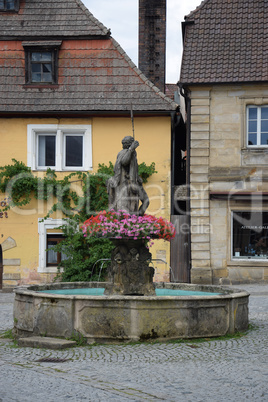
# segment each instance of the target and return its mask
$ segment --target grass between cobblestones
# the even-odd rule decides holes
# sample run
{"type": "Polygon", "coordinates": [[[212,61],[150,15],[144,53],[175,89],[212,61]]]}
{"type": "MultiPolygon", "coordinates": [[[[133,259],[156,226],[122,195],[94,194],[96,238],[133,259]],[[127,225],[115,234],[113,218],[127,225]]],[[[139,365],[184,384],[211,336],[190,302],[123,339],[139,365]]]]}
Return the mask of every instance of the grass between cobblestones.
{"type": "Polygon", "coordinates": [[[0,340],[1,338],[8,339],[14,339],[13,332],[12,334],[12,329],[9,329],[0,334],[0,340]]]}
{"type": "MultiPolygon", "coordinates": [[[[259,329],[257,325],[253,324],[249,324],[248,329],[244,332],[238,332],[234,334],[226,334],[225,336],[213,337],[196,338],[180,339],[171,340],[162,342],[155,339],[143,341],[143,342],[138,341],[134,342],[118,343],[118,345],[123,346],[129,346],[142,345],[140,344],[147,345],[145,344],[151,345],[164,343],[169,344],[185,344],[191,347],[198,347],[196,344],[214,341],[224,341],[238,339],[242,337],[246,336],[250,333],[259,329]]],[[[76,342],[76,347],[83,347],[92,348],[98,346],[114,346],[115,344],[110,345],[108,344],[103,345],[98,343],[88,344],[86,343],[86,339],[79,333],[75,333],[72,338],[67,338],[76,342]]],[[[13,334],[12,328],[0,333],[0,339],[9,339],[13,340],[13,344],[10,344],[9,347],[15,347],[19,348],[17,341],[13,334]]]]}

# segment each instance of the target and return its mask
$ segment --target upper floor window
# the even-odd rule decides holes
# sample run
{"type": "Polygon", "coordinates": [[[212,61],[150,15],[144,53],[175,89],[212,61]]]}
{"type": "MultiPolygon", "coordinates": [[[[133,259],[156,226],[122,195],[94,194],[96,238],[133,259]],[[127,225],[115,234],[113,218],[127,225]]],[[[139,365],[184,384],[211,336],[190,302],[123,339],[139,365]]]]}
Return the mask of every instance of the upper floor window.
{"type": "Polygon", "coordinates": [[[26,84],[57,84],[58,76],[57,72],[58,68],[57,64],[58,62],[58,50],[61,44],[61,41],[48,41],[46,42],[42,41],[37,43],[35,42],[22,42],[25,49],[25,66],[26,84]]]}
{"type": "Polygon", "coordinates": [[[18,11],[19,7],[19,0],[0,0],[0,11],[18,11]]]}
{"type": "Polygon", "coordinates": [[[247,107],[247,141],[248,147],[268,147],[268,105],[260,106],[255,106],[251,105],[247,107]]]}
{"type": "Polygon", "coordinates": [[[55,125],[28,125],[27,139],[28,165],[34,170],[45,170],[49,167],[58,171],[65,170],[89,170],[92,166],[91,132],[91,126],[78,125],[74,126],[68,125],[61,126],[55,125]]]}

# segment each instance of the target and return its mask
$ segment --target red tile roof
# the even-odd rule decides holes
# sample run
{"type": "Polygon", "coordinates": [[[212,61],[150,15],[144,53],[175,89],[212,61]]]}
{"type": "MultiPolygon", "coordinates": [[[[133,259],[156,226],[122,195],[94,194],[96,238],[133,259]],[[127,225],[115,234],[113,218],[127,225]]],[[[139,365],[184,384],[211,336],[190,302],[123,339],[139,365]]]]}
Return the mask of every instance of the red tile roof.
{"type": "Polygon", "coordinates": [[[199,7],[185,18],[185,37],[180,82],[186,84],[246,82],[255,82],[268,81],[268,0],[204,0],[199,7]]]}
{"type": "Polygon", "coordinates": [[[20,0],[20,9],[18,13],[10,13],[0,12],[0,37],[10,39],[10,38],[31,37],[38,40],[38,37],[54,37],[86,36],[95,35],[105,36],[109,34],[109,30],[93,16],[80,0],[20,0]]]}
{"type": "Polygon", "coordinates": [[[129,111],[131,102],[134,110],[143,113],[157,112],[166,114],[175,109],[176,105],[170,98],[159,91],[142,73],[132,62],[120,46],[110,35],[107,29],[89,13],[79,0],[49,0],[40,2],[35,0],[21,0],[21,8],[18,14],[0,13],[0,113],[41,113],[78,112],[123,113],[129,111]],[[59,50],[58,73],[58,85],[25,85],[25,55],[22,42],[55,41],[63,40],[59,50]],[[4,21],[9,21],[6,28],[4,21]]]}
{"type": "Polygon", "coordinates": [[[176,84],[172,84],[166,83],[165,86],[165,94],[171,98],[173,100],[174,100],[174,96],[176,92],[177,94],[179,89],[178,86],[176,84]]]}

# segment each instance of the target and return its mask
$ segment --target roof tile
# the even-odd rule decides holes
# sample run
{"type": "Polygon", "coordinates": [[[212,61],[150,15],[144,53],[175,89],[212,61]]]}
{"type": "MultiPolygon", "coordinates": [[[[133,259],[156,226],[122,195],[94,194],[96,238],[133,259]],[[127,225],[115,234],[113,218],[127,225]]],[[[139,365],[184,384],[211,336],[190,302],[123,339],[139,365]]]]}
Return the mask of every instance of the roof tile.
{"type": "Polygon", "coordinates": [[[268,55],[267,45],[268,41],[268,0],[204,0],[199,7],[186,17],[186,23],[191,20],[194,24],[186,25],[184,46],[180,82],[186,84],[194,83],[233,82],[245,82],[268,81],[267,69],[268,55]]]}
{"type": "Polygon", "coordinates": [[[93,35],[106,36],[110,31],[93,16],[80,0],[46,0],[41,1],[37,0],[23,0],[19,12],[14,14],[0,13],[0,36],[5,37],[17,37],[28,36],[34,38],[40,36],[43,32],[52,36],[70,36],[93,35]]]}
{"type": "Polygon", "coordinates": [[[23,0],[18,14],[0,13],[0,112],[8,112],[13,113],[26,111],[35,113],[48,112],[84,111],[117,112],[128,111],[132,102],[134,111],[148,112],[157,111],[168,113],[178,105],[151,83],[134,64],[115,40],[111,38],[109,32],[85,7],[80,0],[23,0]],[[62,40],[59,50],[58,70],[59,76],[58,85],[43,86],[25,85],[25,59],[23,43],[31,41],[35,43],[44,40],[49,41],[62,40]]]}
{"type": "Polygon", "coordinates": [[[63,40],[59,53],[59,81],[57,86],[50,88],[46,87],[40,88],[25,85],[24,60],[24,54],[21,42],[17,41],[17,50],[12,43],[11,50],[6,50],[6,43],[0,40],[0,81],[1,85],[0,100],[0,112],[16,112],[28,110],[32,112],[56,111],[88,111],[92,110],[105,111],[128,111],[132,102],[134,111],[163,111],[167,112],[175,109],[176,105],[169,97],[161,93],[142,73],[137,67],[133,68],[133,64],[116,42],[111,38],[94,40],[63,40]],[[79,58],[82,53],[82,59],[79,58]]]}

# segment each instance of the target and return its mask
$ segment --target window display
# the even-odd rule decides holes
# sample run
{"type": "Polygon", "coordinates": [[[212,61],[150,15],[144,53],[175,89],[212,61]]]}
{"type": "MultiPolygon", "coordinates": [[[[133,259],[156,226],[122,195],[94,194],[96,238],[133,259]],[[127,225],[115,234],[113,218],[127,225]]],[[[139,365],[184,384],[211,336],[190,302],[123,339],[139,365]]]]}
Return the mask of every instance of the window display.
{"type": "Polygon", "coordinates": [[[233,211],[232,246],[232,258],[247,259],[268,259],[268,212],[239,212],[233,211]]]}

